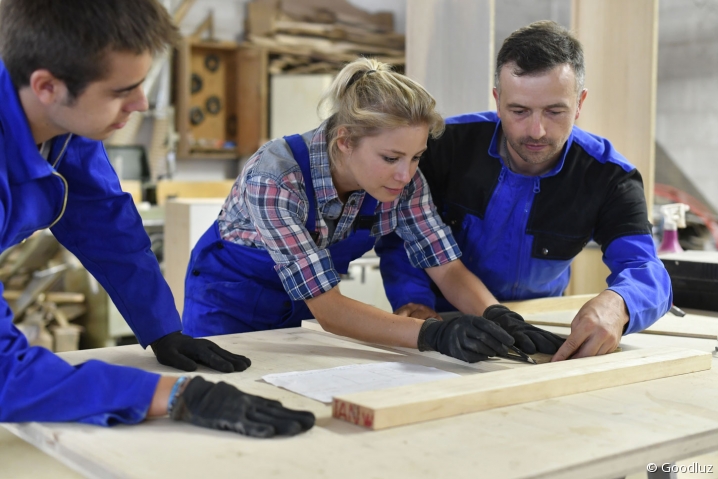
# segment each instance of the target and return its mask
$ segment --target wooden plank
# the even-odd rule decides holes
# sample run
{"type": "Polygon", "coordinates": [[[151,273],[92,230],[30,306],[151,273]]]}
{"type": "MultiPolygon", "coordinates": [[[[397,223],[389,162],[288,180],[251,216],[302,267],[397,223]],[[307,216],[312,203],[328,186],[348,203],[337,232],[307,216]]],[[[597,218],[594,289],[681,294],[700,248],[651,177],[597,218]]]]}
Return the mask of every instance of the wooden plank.
{"type": "MultiPolygon", "coordinates": [[[[331,417],[331,407],[266,383],[260,377],[273,373],[392,361],[431,366],[464,375],[477,373],[473,367],[487,367],[486,361],[475,365],[435,362],[432,353],[418,353],[414,356],[349,342],[344,339],[297,328],[213,337],[219,346],[252,359],[252,367],[242,373],[221,375],[202,367],[190,375],[203,375],[209,381],[225,381],[248,393],[281,401],[288,408],[314,411],[318,424],[304,435],[267,441],[173,422],[167,418],[149,420],[132,427],[99,428],[93,425],[60,423],[24,423],[4,425],[52,455],[83,471],[86,477],[164,477],[171,474],[180,477],[234,477],[239,469],[248,477],[267,477],[363,479],[369,477],[427,479],[475,476],[506,479],[559,479],[623,477],[645,467],[648,462],[670,462],[718,449],[718,368],[703,372],[593,392],[380,431],[368,431],[331,417]],[[436,461],[436,457],[450,457],[451,461],[436,461]],[[322,451],[321,458],[306,451],[322,451]],[[476,434],[483,429],[492,434],[476,434]]],[[[95,359],[177,376],[180,372],[159,364],[151,351],[134,345],[64,353],[60,356],[72,364],[95,359]]],[[[714,341],[631,334],[623,339],[636,348],[669,344],[675,339],[691,348],[713,350],[714,341]]]]}
{"type": "Polygon", "coordinates": [[[240,47],[237,54],[238,62],[237,82],[238,120],[237,151],[239,155],[248,156],[254,153],[268,137],[268,113],[269,107],[268,94],[268,53],[264,48],[240,47]]]}
{"type": "Polygon", "coordinates": [[[501,304],[522,315],[531,315],[529,314],[572,310],[577,311],[587,302],[595,297],[595,294],[579,295],[556,297],[543,298],[528,300],[506,302],[501,304]]]}
{"type": "Polygon", "coordinates": [[[196,0],[182,0],[182,3],[177,7],[173,13],[173,20],[176,25],[180,25],[193,5],[195,4],[196,0]]]}
{"type": "Polygon", "coordinates": [[[142,202],[142,186],[141,181],[137,180],[120,180],[120,184],[122,191],[128,193],[132,196],[134,204],[138,204],[142,202]]]}
{"type": "Polygon", "coordinates": [[[603,261],[603,256],[602,251],[597,245],[589,245],[582,250],[571,262],[570,277],[569,283],[564,293],[566,295],[598,294],[607,288],[606,278],[612,273],[603,261]]]}
{"type": "Polygon", "coordinates": [[[156,186],[156,200],[158,205],[164,205],[168,198],[226,198],[230,192],[235,180],[205,181],[187,181],[159,180],[156,186]]]}
{"type": "MultiPolygon", "coordinates": [[[[510,302],[502,303],[512,310],[522,315],[527,322],[537,325],[570,327],[572,321],[580,308],[588,301],[594,298],[595,294],[577,295],[510,302]]],[[[700,314],[689,313],[684,317],[678,317],[668,313],[652,325],[639,333],[710,339],[718,339],[718,318],[714,318],[700,314]]]]}
{"type": "Polygon", "coordinates": [[[177,45],[175,55],[175,72],[174,76],[176,84],[174,91],[174,99],[176,108],[175,117],[175,124],[178,134],[177,155],[184,158],[190,154],[190,146],[189,142],[190,132],[189,110],[190,96],[190,46],[188,40],[181,38],[177,45]]]}
{"type": "Polygon", "coordinates": [[[177,310],[182,314],[184,299],[184,280],[192,249],[201,236],[216,219],[224,202],[224,198],[191,198],[187,199],[175,199],[167,202],[165,209],[165,226],[164,261],[165,267],[164,276],[173,294],[177,310]]]}
{"type": "Polygon", "coordinates": [[[512,405],[592,391],[711,369],[712,357],[710,353],[682,348],[658,348],[626,352],[483,374],[383,390],[351,394],[334,398],[332,406],[332,416],[374,430],[409,424],[512,405]]]}
{"type": "Polygon", "coordinates": [[[586,84],[589,94],[577,124],[592,133],[607,137],[617,150],[636,166],[642,175],[650,219],[653,202],[655,150],[655,124],[657,77],[658,17],[659,0],[572,0],[572,28],[583,45],[586,67],[586,84]]]}
{"type": "Polygon", "coordinates": [[[273,33],[275,29],[275,21],[278,14],[277,5],[270,2],[257,2],[253,1],[246,4],[247,14],[247,23],[246,21],[247,34],[260,35],[269,35],[273,33]]]}
{"type": "MultiPolygon", "coordinates": [[[[677,317],[669,313],[641,332],[641,334],[654,334],[671,336],[688,337],[707,339],[718,339],[718,319],[697,314],[688,314],[683,317],[677,317]]],[[[570,327],[571,323],[575,316],[576,311],[558,311],[552,312],[538,313],[524,317],[530,324],[549,326],[559,326],[570,327]]]]}

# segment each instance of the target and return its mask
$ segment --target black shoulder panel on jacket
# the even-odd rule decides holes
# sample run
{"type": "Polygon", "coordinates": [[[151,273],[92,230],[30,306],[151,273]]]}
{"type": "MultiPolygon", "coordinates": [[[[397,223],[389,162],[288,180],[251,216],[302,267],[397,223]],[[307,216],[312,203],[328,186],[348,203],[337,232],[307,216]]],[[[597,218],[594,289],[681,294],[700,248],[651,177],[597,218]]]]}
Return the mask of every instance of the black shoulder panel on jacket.
{"type": "Polygon", "coordinates": [[[647,211],[640,173],[635,169],[627,173],[620,165],[612,163],[602,163],[593,158],[578,143],[573,143],[567,155],[563,168],[557,175],[541,179],[541,191],[536,194],[527,226],[527,233],[535,236],[531,256],[548,259],[571,259],[578,253],[592,237],[604,250],[615,238],[633,234],[651,234],[651,227],[647,217],[647,211]]]}
{"type": "MultiPolygon", "coordinates": [[[[601,163],[574,142],[567,154],[563,168],[557,175],[540,179],[540,190],[535,197],[525,232],[534,236],[531,256],[544,259],[567,260],[575,257],[592,238],[601,245],[603,252],[613,240],[622,236],[651,233],[640,173],[635,169],[627,173],[619,164],[601,163]]],[[[489,155],[488,150],[495,128],[493,121],[447,125],[444,135],[437,140],[429,140],[427,151],[421,159],[420,167],[427,180],[435,204],[444,221],[453,228],[460,227],[467,213],[483,219],[488,205],[495,190],[502,167],[501,160],[489,155]]]]}
{"type": "Polygon", "coordinates": [[[445,223],[451,226],[460,225],[466,213],[483,218],[488,204],[496,186],[501,167],[500,160],[489,155],[488,150],[496,125],[492,122],[478,122],[474,123],[448,124],[444,133],[438,140],[429,140],[427,152],[423,156],[420,162],[420,169],[425,176],[437,208],[445,223]]]}

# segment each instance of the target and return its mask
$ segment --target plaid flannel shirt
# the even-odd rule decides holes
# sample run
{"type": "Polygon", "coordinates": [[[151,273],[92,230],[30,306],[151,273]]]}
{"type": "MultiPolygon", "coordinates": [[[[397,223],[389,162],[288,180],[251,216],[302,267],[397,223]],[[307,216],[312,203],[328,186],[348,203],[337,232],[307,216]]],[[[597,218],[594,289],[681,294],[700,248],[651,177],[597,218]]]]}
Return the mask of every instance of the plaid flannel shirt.
{"type": "MultiPolygon", "coordinates": [[[[344,206],[340,200],[332,181],[325,132],[325,123],[318,128],[302,135],[308,146],[311,169],[318,209],[315,230],[318,234],[314,241],[306,228],[308,200],[301,171],[285,141],[281,138],[270,141],[259,149],[248,161],[226,200],[218,219],[219,229],[223,239],[247,246],[266,250],[276,263],[275,268],[287,293],[294,301],[312,298],[330,290],[340,282],[340,277],[332,262],[328,246],[343,240],[349,235],[365,194],[363,190],[353,192],[344,206]],[[336,221],[336,227],[331,237],[326,220],[336,221]]],[[[370,234],[376,237],[388,234],[395,230],[405,242],[405,247],[412,265],[421,269],[441,265],[457,259],[461,255],[449,227],[445,225],[435,210],[428,187],[422,174],[418,171],[399,197],[395,201],[378,203],[376,211],[377,217],[370,234]]]]}

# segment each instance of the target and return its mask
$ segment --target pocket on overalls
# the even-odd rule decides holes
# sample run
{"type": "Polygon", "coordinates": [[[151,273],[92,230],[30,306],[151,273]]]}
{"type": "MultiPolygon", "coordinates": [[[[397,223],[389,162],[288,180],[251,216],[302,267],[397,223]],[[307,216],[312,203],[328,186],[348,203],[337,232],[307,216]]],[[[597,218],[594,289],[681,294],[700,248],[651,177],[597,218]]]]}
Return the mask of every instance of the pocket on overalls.
{"type": "Polygon", "coordinates": [[[249,326],[254,330],[275,329],[286,321],[292,313],[292,303],[286,292],[263,287],[250,279],[238,282],[216,282],[206,284],[204,288],[204,302],[216,305],[223,313],[249,326]]]}

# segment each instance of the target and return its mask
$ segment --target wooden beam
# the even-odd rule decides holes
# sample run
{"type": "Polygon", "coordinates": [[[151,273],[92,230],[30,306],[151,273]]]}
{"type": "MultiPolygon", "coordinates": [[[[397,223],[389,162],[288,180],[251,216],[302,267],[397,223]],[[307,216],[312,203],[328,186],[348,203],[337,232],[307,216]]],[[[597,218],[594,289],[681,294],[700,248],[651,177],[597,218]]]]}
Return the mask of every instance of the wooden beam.
{"type": "Polygon", "coordinates": [[[583,45],[586,68],[586,87],[589,93],[577,124],[592,133],[606,137],[640,172],[643,178],[650,219],[653,200],[655,149],[655,123],[657,75],[658,19],[658,0],[573,0],[572,28],[583,45]]]}
{"type": "Polygon", "coordinates": [[[232,179],[230,180],[204,181],[189,181],[159,180],[156,185],[156,200],[158,205],[164,205],[169,198],[226,198],[229,194],[236,180],[232,179]]]}
{"type": "Polygon", "coordinates": [[[268,70],[268,53],[265,49],[240,46],[238,50],[238,71],[237,75],[238,109],[238,120],[237,153],[242,156],[251,156],[268,138],[269,85],[268,70]]]}
{"type": "Polygon", "coordinates": [[[527,315],[539,313],[562,311],[566,311],[570,310],[575,311],[579,310],[584,304],[595,297],[595,294],[586,294],[582,295],[542,298],[528,300],[505,302],[501,304],[522,315],[527,315]]]}
{"type": "Polygon", "coordinates": [[[184,284],[185,276],[192,250],[199,239],[216,219],[224,202],[224,197],[216,198],[197,198],[173,199],[165,204],[165,224],[164,261],[165,267],[164,276],[173,294],[177,310],[182,314],[184,302],[184,284]]]}
{"type": "MultiPolygon", "coordinates": [[[[508,308],[522,315],[526,321],[532,324],[547,326],[570,327],[573,319],[578,311],[585,303],[594,298],[594,294],[579,295],[537,299],[502,303],[508,308]]],[[[697,314],[689,314],[681,318],[668,313],[641,333],[708,339],[718,339],[718,319],[697,314]]]]}
{"type": "MultiPolygon", "coordinates": [[[[672,336],[697,338],[706,339],[718,339],[718,319],[716,318],[693,314],[688,314],[684,317],[677,317],[668,313],[646,329],[640,332],[643,334],[654,334],[672,336]]],[[[567,311],[563,311],[538,313],[529,315],[525,317],[526,321],[532,324],[547,326],[570,327],[572,321],[577,311],[567,311]]]]}
{"type": "Polygon", "coordinates": [[[196,2],[196,0],[183,0],[181,4],[177,7],[173,13],[173,20],[175,25],[179,26],[186,16],[189,11],[196,2]]]}
{"type": "MultiPolygon", "coordinates": [[[[658,21],[658,0],[572,0],[572,29],[582,43],[585,57],[587,98],[577,123],[581,128],[610,140],[617,151],[626,157],[641,173],[648,210],[648,220],[652,219],[655,167],[655,130],[657,75],[658,21]]],[[[605,289],[604,279],[608,276],[608,269],[601,261],[601,251],[586,249],[574,260],[568,294],[597,293],[605,289]]]]}
{"type": "Polygon", "coordinates": [[[613,387],[711,369],[712,358],[711,353],[681,348],[658,348],[638,350],[600,356],[480,374],[433,382],[334,397],[332,408],[333,417],[375,430],[404,425],[507,406],[613,387]]]}

